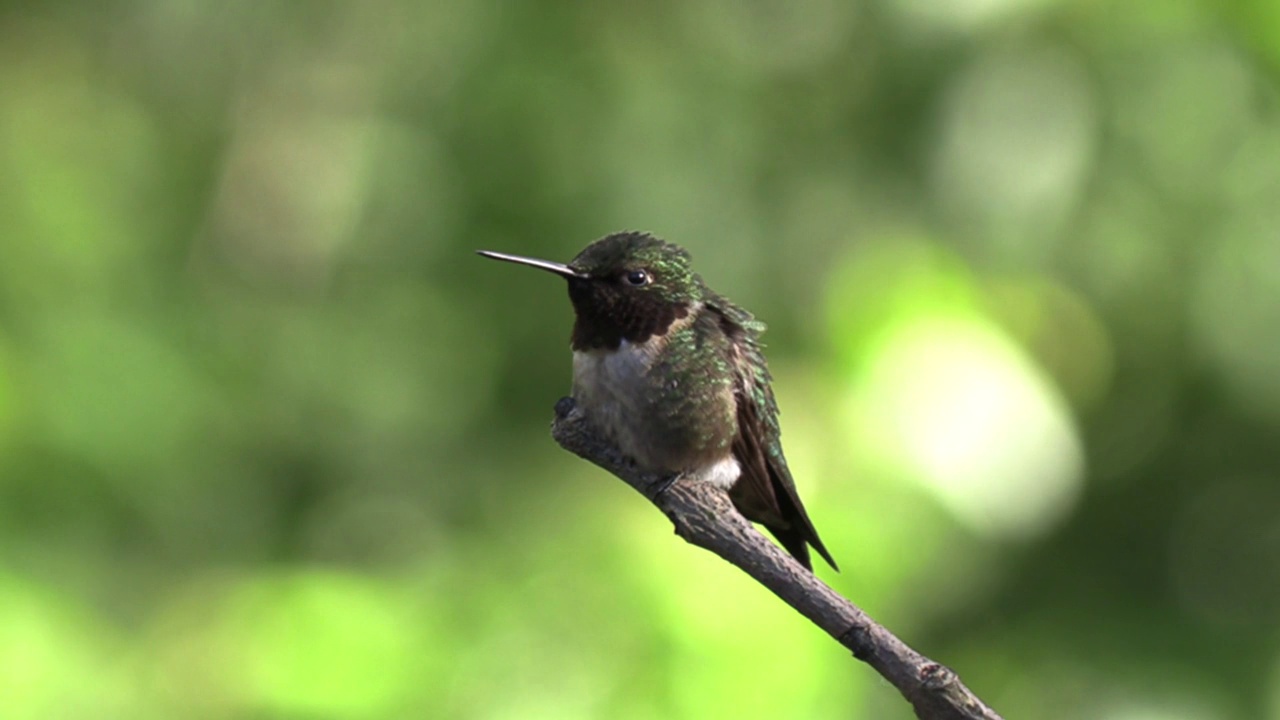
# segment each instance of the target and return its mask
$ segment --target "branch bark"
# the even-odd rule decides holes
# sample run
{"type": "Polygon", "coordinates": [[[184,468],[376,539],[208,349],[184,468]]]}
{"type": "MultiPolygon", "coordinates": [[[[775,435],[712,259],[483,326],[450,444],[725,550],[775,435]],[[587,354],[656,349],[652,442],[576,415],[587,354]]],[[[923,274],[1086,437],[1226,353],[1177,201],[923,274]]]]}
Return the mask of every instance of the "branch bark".
{"type": "Polygon", "coordinates": [[[669,478],[641,471],[615,447],[599,435],[569,397],[558,401],[551,435],[565,449],[610,472],[647,497],[672,520],[677,534],[689,542],[712,552],[744,571],[851,651],[856,658],[868,664],[902,693],[921,720],[1001,720],[1000,716],[973,694],[952,670],[921,655],[793,560],[787,553],[766,538],[737,512],[724,492],[709,484],[678,479],[664,488],[669,478]]]}

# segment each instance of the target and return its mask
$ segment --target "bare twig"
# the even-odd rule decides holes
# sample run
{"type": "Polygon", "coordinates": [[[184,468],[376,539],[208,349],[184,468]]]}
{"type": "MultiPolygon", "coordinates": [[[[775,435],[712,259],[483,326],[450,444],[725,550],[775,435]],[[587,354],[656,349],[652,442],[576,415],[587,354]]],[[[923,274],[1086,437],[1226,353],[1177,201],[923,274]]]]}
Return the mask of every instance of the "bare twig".
{"type": "Polygon", "coordinates": [[[954,672],[913,650],[851,602],[836,593],[759,532],[735,510],[724,492],[707,483],[679,480],[660,490],[668,479],[639,470],[613,446],[597,434],[570,397],[559,401],[551,434],[562,447],[612,473],[655,503],[674,522],[676,533],[689,542],[710,551],[739,567],[866,662],[901,692],[921,720],[1001,720],[1000,716],[967,689],[954,672]]]}

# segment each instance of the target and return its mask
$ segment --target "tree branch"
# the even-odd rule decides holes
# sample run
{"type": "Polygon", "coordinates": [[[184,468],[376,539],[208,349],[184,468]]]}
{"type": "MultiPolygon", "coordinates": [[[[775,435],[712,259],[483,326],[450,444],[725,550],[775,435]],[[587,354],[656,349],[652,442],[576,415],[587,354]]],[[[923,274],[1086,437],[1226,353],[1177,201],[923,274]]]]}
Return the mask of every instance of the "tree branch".
{"type": "Polygon", "coordinates": [[[570,397],[558,401],[551,435],[565,449],[610,472],[653,501],[674,523],[676,533],[687,541],[712,552],[743,570],[851,651],[855,657],[869,664],[908,700],[921,720],[1001,720],[1000,716],[967,689],[954,672],[918,653],[798,564],[787,553],[768,540],[737,512],[724,492],[709,484],[680,479],[663,489],[669,479],[642,471],[595,431],[570,397]]]}

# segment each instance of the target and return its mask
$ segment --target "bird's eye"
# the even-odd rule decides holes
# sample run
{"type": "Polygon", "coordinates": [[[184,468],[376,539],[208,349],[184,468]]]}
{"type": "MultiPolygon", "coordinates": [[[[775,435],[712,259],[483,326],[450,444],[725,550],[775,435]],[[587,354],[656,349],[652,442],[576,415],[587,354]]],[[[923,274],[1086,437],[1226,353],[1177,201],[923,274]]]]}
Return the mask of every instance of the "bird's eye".
{"type": "Polygon", "coordinates": [[[648,284],[651,280],[649,273],[643,270],[634,270],[627,273],[625,277],[627,282],[633,286],[642,286],[648,284]]]}

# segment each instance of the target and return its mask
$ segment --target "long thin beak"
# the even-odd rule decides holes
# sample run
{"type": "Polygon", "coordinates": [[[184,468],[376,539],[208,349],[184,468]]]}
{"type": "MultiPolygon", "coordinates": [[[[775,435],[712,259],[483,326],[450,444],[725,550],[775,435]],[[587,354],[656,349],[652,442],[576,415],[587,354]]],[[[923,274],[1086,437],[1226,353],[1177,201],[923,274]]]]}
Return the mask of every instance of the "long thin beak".
{"type": "Polygon", "coordinates": [[[564,264],[538,259],[489,251],[481,250],[477,254],[488,258],[520,264],[537,268],[557,274],[567,278],[582,278],[586,276],[564,264]]]}

